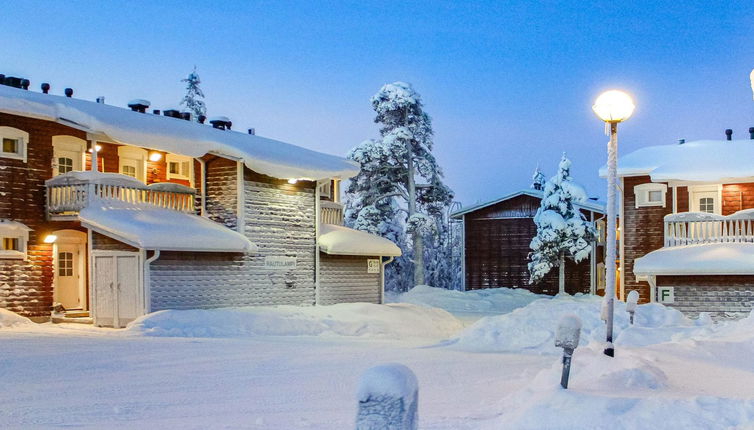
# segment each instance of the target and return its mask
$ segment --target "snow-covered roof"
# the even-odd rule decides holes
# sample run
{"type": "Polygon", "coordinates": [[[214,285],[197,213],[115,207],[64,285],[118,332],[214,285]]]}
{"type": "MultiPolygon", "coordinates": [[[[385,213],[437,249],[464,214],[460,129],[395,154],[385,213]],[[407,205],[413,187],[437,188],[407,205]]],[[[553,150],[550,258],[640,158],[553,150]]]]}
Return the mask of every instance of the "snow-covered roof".
{"type": "Polygon", "coordinates": [[[0,219],[0,233],[13,235],[18,234],[25,234],[33,230],[24,224],[17,221],[13,221],[8,219],[0,219]]]}
{"type": "Polygon", "coordinates": [[[80,211],[79,217],[83,226],[90,228],[132,246],[143,249],[170,251],[234,252],[257,253],[257,247],[243,235],[209,219],[194,215],[147,205],[136,205],[113,200],[94,200],[85,208],[80,211]]]}
{"type": "MultiPolygon", "coordinates": [[[[542,199],[543,197],[543,191],[531,189],[523,189],[497,199],[464,208],[450,215],[452,218],[459,218],[468,213],[473,212],[522,195],[527,195],[535,198],[542,199]]],[[[603,214],[605,213],[605,208],[603,204],[595,201],[588,201],[584,202],[574,202],[574,205],[579,208],[589,210],[603,214]]]]}
{"type": "MultiPolygon", "coordinates": [[[[672,181],[723,182],[734,182],[741,179],[754,177],[754,140],[700,140],[680,144],[664,145],[644,147],[619,158],[618,163],[618,176],[638,176],[649,175],[654,182],[672,181]]],[[[606,167],[602,166],[599,173],[601,177],[606,177],[606,167]]]]}
{"type": "Polygon", "coordinates": [[[191,121],[163,116],[135,112],[123,108],[72,98],[39,93],[0,85],[0,112],[53,121],[95,134],[100,134],[115,142],[195,157],[211,153],[243,160],[247,167],[259,173],[279,178],[291,178],[311,180],[333,178],[350,178],[358,173],[357,166],[344,158],[322,153],[279,141],[238,132],[217,129],[191,121]]]}
{"type": "Polygon", "coordinates": [[[635,260],[633,270],[634,274],[638,276],[667,275],[749,275],[754,274],[754,243],[714,243],[712,244],[704,244],[668,247],[651,252],[640,258],[635,260]]]}
{"type": "Polygon", "coordinates": [[[319,244],[322,251],[328,254],[337,255],[389,256],[394,257],[401,256],[401,249],[391,241],[382,237],[361,231],[355,230],[347,227],[330,224],[321,224],[320,229],[319,244]]]}

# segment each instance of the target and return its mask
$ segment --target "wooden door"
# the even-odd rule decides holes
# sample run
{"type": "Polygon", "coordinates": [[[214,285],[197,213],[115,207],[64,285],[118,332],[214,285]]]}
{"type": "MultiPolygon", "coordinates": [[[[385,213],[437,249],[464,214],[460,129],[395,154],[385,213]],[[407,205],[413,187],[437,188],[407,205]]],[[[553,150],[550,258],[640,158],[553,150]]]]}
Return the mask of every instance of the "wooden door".
{"type": "Polygon", "coordinates": [[[140,259],[138,253],[122,252],[100,252],[94,251],[94,263],[93,275],[94,293],[93,297],[94,307],[94,321],[97,326],[111,326],[117,328],[123,327],[129,322],[143,314],[141,283],[140,259]]]}
{"type": "Polygon", "coordinates": [[[58,244],[57,249],[57,263],[56,272],[57,276],[56,295],[57,301],[61,303],[66,309],[83,309],[83,298],[80,293],[81,288],[81,277],[79,261],[80,257],[78,244],[58,244]]]}
{"type": "Polygon", "coordinates": [[[138,257],[135,253],[134,255],[120,255],[115,257],[116,261],[116,272],[117,280],[116,284],[117,294],[117,325],[121,327],[141,315],[139,281],[139,272],[138,257]]]}
{"type": "Polygon", "coordinates": [[[115,283],[115,261],[113,256],[107,255],[93,255],[94,266],[92,271],[93,277],[94,292],[93,297],[93,312],[95,325],[100,326],[112,326],[114,321],[115,309],[114,289],[115,283]]]}

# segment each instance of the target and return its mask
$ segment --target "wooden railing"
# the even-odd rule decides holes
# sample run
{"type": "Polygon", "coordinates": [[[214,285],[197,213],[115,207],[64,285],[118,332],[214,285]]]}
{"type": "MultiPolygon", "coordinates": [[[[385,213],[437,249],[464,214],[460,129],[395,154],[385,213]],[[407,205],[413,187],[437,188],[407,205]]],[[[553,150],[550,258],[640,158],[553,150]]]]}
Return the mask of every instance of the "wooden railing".
{"type": "Polygon", "coordinates": [[[339,203],[337,203],[325,200],[320,201],[321,223],[326,224],[343,225],[343,206],[339,203]]]}
{"type": "Polygon", "coordinates": [[[691,212],[667,215],[665,219],[665,247],[712,243],[754,243],[754,210],[743,210],[728,216],[723,216],[712,214],[691,212]]]}
{"type": "Polygon", "coordinates": [[[81,210],[88,206],[96,198],[104,200],[114,200],[135,205],[148,205],[182,212],[195,213],[195,193],[193,189],[175,184],[154,184],[149,186],[139,183],[131,178],[115,174],[109,174],[106,176],[89,178],[61,175],[46,182],[47,198],[47,211],[49,218],[59,217],[74,216],[81,210]]]}

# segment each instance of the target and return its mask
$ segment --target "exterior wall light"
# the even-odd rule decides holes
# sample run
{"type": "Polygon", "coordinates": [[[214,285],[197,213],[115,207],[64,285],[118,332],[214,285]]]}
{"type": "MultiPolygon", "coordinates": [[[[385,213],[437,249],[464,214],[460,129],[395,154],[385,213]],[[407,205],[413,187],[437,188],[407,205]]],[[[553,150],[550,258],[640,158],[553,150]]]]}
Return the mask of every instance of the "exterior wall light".
{"type": "Polygon", "coordinates": [[[153,162],[157,162],[161,160],[162,158],[162,153],[156,151],[152,151],[149,155],[149,161],[153,162]]]}
{"type": "Polygon", "coordinates": [[[44,243],[51,244],[56,242],[57,238],[57,236],[52,234],[48,234],[43,240],[44,243]]]}
{"type": "MultiPolygon", "coordinates": [[[[102,150],[102,146],[98,144],[97,143],[94,147],[98,153],[99,152],[102,150]]],[[[91,147],[88,151],[88,152],[93,153],[92,149],[91,147]]]]}
{"type": "Polygon", "coordinates": [[[288,183],[291,184],[295,184],[299,181],[297,179],[293,178],[289,179],[288,178],[288,183]]]}

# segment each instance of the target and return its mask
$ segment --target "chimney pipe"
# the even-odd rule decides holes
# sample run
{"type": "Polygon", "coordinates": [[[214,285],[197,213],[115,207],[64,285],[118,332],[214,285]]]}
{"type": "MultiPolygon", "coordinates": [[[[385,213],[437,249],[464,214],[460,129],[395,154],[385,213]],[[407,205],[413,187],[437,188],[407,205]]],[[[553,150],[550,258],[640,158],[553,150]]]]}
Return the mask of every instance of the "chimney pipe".
{"type": "Polygon", "coordinates": [[[183,120],[191,121],[191,113],[189,112],[181,112],[180,115],[183,120]]]}
{"type": "Polygon", "coordinates": [[[160,115],[160,111],[159,109],[155,109],[151,112],[155,115],[160,115]]]}
{"type": "Polygon", "coordinates": [[[750,139],[754,140],[754,127],[750,127],[748,130],[750,134],[750,139]]]}
{"type": "Polygon", "coordinates": [[[99,104],[104,104],[105,102],[105,97],[103,96],[99,96],[98,98],[97,96],[96,102],[99,104]]]}
{"type": "Polygon", "coordinates": [[[230,130],[232,123],[227,117],[221,116],[216,116],[218,117],[213,117],[209,119],[209,121],[213,128],[224,130],[230,130]]]}
{"type": "Polygon", "coordinates": [[[25,90],[29,90],[28,89],[30,85],[30,81],[27,79],[22,79],[21,82],[21,88],[25,90]]]}
{"type": "Polygon", "coordinates": [[[178,110],[172,109],[165,109],[167,110],[163,110],[163,115],[166,116],[174,118],[180,118],[180,113],[178,110]]]}
{"type": "Polygon", "coordinates": [[[200,124],[204,124],[207,118],[205,115],[199,115],[198,117],[198,121],[200,124]]]}
{"type": "Polygon", "coordinates": [[[255,128],[249,128],[248,130],[248,134],[251,135],[255,135],[255,128]]]}
{"type": "Polygon", "coordinates": [[[682,138],[678,140],[678,144],[681,145],[685,143],[687,141],[683,138],[682,138]]]}
{"type": "Polygon", "coordinates": [[[135,99],[128,102],[128,106],[132,111],[141,113],[145,113],[147,108],[149,107],[151,103],[147,100],[139,99],[135,99]]]}
{"type": "Polygon", "coordinates": [[[65,96],[71,98],[73,94],[73,89],[71,88],[65,88],[64,92],[65,96]]]}
{"type": "Polygon", "coordinates": [[[48,94],[51,87],[50,84],[45,82],[41,84],[41,90],[42,90],[44,94],[48,94]]]}
{"type": "Polygon", "coordinates": [[[726,140],[730,141],[732,140],[732,136],[733,132],[732,129],[727,129],[725,130],[726,140]]]}

